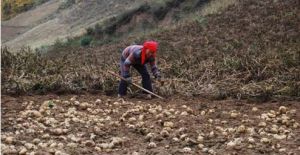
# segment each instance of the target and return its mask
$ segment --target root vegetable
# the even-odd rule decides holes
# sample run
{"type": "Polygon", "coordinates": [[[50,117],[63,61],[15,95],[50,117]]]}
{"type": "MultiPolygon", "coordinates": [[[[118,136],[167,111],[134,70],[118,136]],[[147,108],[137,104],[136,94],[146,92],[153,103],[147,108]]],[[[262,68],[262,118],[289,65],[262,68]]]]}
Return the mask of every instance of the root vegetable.
{"type": "Polygon", "coordinates": [[[198,143],[199,142],[203,142],[204,141],[204,137],[201,135],[200,134],[197,138],[198,143]]]}
{"type": "Polygon", "coordinates": [[[265,143],[270,143],[272,141],[270,139],[266,138],[261,138],[260,142],[265,143]]]}
{"type": "Polygon", "coordinates": [[[5,142],[8,144],[12,144],[14,141],[14,137],[8,136],[10,137],[6,137],[5,140],[5,142]]]}
{"type": "Polygon", "coordinates": [[[156,148],[157,147],[156,143],[152,142],[151,141],[148,145],[148,148],[156,148]]]}
{"type": "Polygon", "coordinates": [[[183,153],[191,153],[192,151],[192,149],[188,147],[184,147],[182,150],[183,153]]]}
{"type": "Polygon", "coordinates": [[[198,143],[198,148],[200,149],[204,148],[204,145],[200,143],[199,145],[198,143]]]}
{"type": "Polygon", "coordinates": [[[252,110],[254,112],[258,111],[258,108],[257,107],[253,107],[252,110]]]}
{"type": "Polygon", "coordinates": [[[266,122],[261,122],[257,125],[260,127],[266,127],[267,123],[266,125],[266,122]]]}
{"type": "Polygon", "coordinates": [[[27,150],[26,148],[22,148],[19,152],[20,155],[22,155],[26,154],[27,150]]]}
{"type": "Polygon", "coordinates": [[[254,144],[255,142],[254,138],[250,137],[249,136],[248,141],[249,143],[254,144]]]}
{"type": "Polygon", "coordinates": [[[238,114],[239,113],[232,112],[230,115],[231,118],[237,118],[238,114]]]}
{"type": "Polygon", "coordinates": [[[279,111],[281,114],[285,114],[287,112],[287,108],[285,106],[281,106],[279,107],[279,111]]]}
{"type": "Polygon", "coordinates": [[[245,133],[246,129],[247,128],[243,125],[242,125],[238,127],[237,132],[240,133],[245,133]]]}
{"type": "Polygon", "coordinates": [[[174,123],[172,122],[164,122],[164,127],[168,127],[173,128],[174,127],[174,123]]]}

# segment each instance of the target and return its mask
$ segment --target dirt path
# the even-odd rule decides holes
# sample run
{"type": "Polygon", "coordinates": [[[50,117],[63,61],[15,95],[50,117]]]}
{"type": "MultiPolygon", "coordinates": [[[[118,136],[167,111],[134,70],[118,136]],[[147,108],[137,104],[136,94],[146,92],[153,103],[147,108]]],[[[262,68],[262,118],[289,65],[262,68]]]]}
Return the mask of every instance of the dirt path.
{"type": "Polygon", "coordinates": [[[51,95],[43,96],[24,96],[18,97],[2,96],[2,118],[1,122],[2,140],[2,153],[14,153],[22,151],[26,153],[34,152],[43,154],[52,153],[86,154],[175,154],[275,154],[300,153],[300,129],[299,125],[300,119],[300,103],[291,101],[287,102],[249,103],[244,101],[227,100],[221,101],[211,101],[197,98],[193,99],[174,98],[165,102],[158,100],[127,99],[123,100],[118,98],[99,95],[67,95],[61,96],[51,95]]]}

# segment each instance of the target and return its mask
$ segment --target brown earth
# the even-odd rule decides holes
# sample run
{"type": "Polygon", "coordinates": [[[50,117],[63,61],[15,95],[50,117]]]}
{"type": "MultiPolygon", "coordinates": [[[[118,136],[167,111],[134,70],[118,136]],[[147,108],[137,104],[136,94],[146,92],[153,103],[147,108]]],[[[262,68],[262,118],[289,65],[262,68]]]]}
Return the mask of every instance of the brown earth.
{"type": "Polygon", "coordinates": [[[1,105],[2,103],[1,139],[2,145],[1,150],[3,154],[15,154],[25,148],[27,153],[34,152],[42,154],[52,153],[85,154],[159,154],[163,155],[170,154],[293,154],[300,154],[300,130],[299,126],[300,118],[300,103],[293,101],[272,101],[265,103],[255,103],[235,100],[213,101],[200,98],[188,98],[176,97],[163,101],[157,99],[147,100],[135,98],[118,99],[114,97],[87,94],[79,95],[64,95],[60,96],[48,94],[44,96],[21,96],[17,97],[2,95],[1,105]],[[257,111],[252,108],[256,107],[257,111]]]}

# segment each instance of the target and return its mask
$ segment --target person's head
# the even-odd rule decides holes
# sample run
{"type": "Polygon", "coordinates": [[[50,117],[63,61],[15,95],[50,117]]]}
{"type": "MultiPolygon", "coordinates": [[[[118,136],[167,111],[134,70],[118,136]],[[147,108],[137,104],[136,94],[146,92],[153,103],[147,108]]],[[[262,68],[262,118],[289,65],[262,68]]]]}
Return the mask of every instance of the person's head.
{"type": "Polygon", "coordinates": [[[158,46],[158,43],[154,41],[145,41],[143,45],[143,47],[141,55],[141,61],[143,65],[145,63],[145,59],[153,56],[154,58],[156,55],[157,50],[158,46]]]}
{"type": "Polygon", "coordinates": [[[146,49],[146,53],[145,51],[146,57],[150,57],[154,55],[155,52],[150,50],[151,49],[146,49]]]}

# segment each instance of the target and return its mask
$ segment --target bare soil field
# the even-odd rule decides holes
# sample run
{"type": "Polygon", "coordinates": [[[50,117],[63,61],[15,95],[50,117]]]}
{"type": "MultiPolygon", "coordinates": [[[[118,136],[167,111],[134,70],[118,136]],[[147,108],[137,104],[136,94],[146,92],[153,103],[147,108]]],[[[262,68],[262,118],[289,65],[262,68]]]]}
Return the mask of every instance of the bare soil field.
{"type": "MultiPolygon", "coordinates": [[[[247,0],[228,8],[221,14],[210,15],[204,19],[199,19],[148,35],[143,38],[132,37],[120,42],[97,47],[77,48],[65,47],[43,56],[34,54],[29,51],[19,54],[12,54],[6,49],[2,51],[1,104],[1,154],[53,154],[57,155],[108,154],[148,155],[189,154],[208,154],[255,155],[259,154],[292,155],[300,154],[300,106],[299,59],[299,9],[296,0],[275,1],[271,0],[247,0]],[[153,90],[160,95],[169,97],[164,101],[157,99],[147,100],[138,97],[121,99],[114,95],[105,97],[104,93],[115,94],[118,82],[105,72],[109,70],[118,73],[120,55],[119,51],[134,41],[141,42],[154,37],[160,44],[160,50],[158,54],[158,65],[164,75],[165,83],[153,90]],[[55,95],[54,93],[68,94],[72,95],[55,95]],[[28,94],[19,97],[15,94],[28,94]],[[35,95],[42,93],[48,95],[35,95]]],[[[35,30],[44,24],[53,24],[57,26],[69,25],[72,29],[84,24],[82,18],[93,19],[93,14],[109,15],[100,11],[87,15],[88,10],[78,11],[79,7],[74,7],[74,12],[70,12],[40,25],[35,30]],[[67,18],[70,13],[75,18],[67,18]]],[[[40,33],[49,37],[63,34],[64,29],[60,31],[49,28],[46,33],[40,33]]],[[[110,2],[108,6],[115,6],[116,10],[124,7],[110,2]]],[[[89,1],[85,1],[87,6],[94,7],[89,1]]],[[[38,31],[30,31],[31,34],[39,34],[38,31]]],[[[138,80],[133,72],[134,83],[138,80]]],[[[22,35],[33,36],[26,32],[22,35]]],[[[23,42],[19,39],[16,43],[23,42]]]]}
{"type": "Polygon", "coordinates": [[[100,95],[49,95],[42,96],[21,96],[17,97],[2,95],[1,108],[2,118],[1,127],[2,135],[1,139],[2,145],[1,150],[3,154],[28,154],[32,153],[41,154],[147,154],[159,154],[163,155],[172,154],[300,154],[300,116],[299,112],[300,106],[299,102],[291,101],[272,101],[265,103],[255,103],[244,101],[233,100],[213,101],[200,98],[190,98],[174,97],[165,101],[157,99],[147,100],[136,98],[128,98],[122,99],[100,95]]]}

